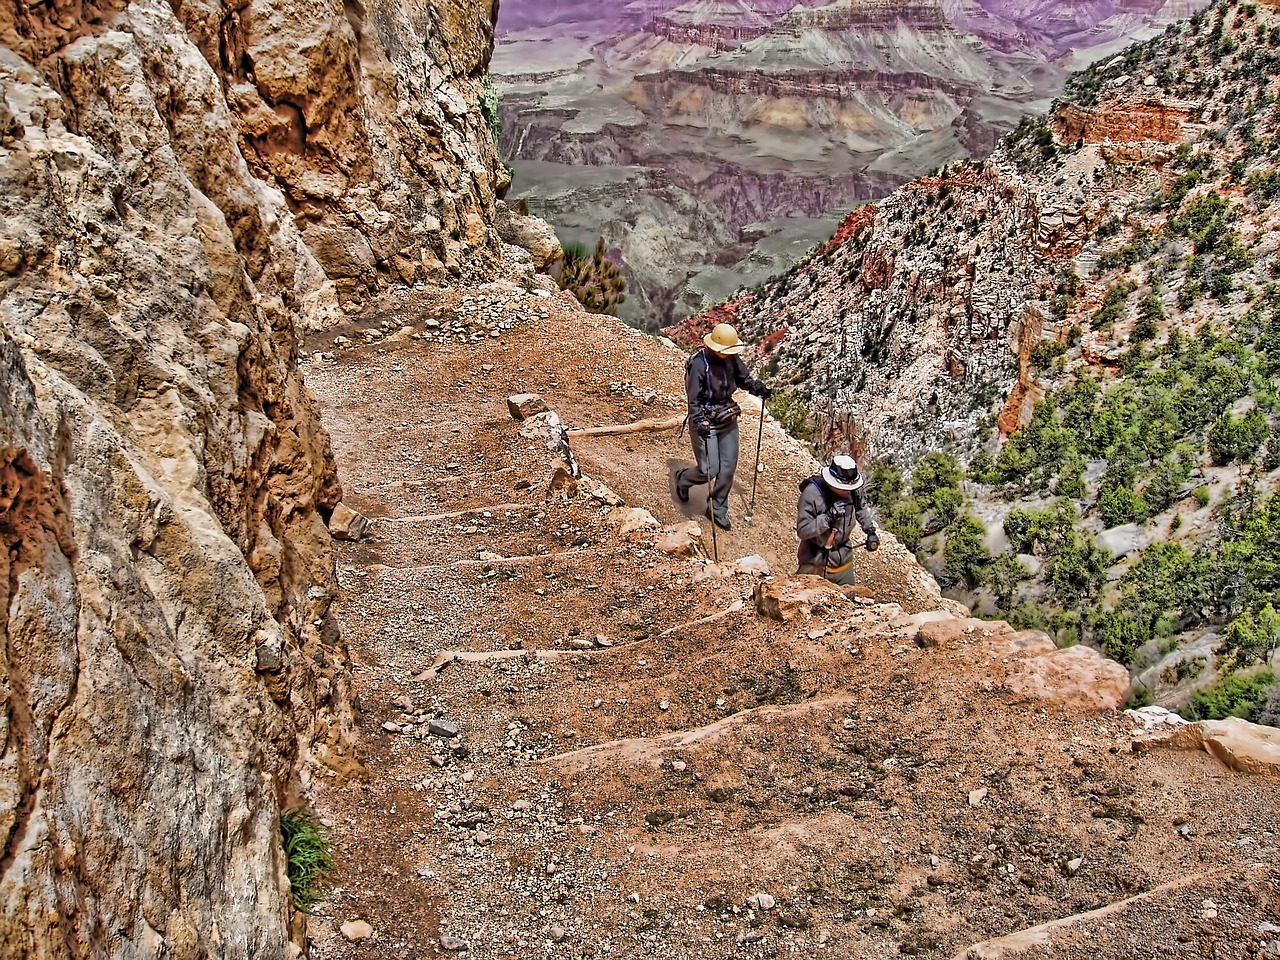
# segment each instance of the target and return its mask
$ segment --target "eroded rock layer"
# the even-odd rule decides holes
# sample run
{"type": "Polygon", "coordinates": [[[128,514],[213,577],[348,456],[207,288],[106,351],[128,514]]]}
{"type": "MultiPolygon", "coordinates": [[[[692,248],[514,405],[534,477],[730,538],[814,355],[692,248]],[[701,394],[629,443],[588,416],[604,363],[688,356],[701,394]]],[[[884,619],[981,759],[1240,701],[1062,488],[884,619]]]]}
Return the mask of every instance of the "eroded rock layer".
{"type": "MultiPolygon", "coordinates": [[[[378,43],[355,7],[310,16],[286,9],[183,7],[147,0],[110,9],[0,6],[0,584],[0,957],[287,957],[291,922],[277,825],[280,808],[296,804],[316,773],[342,777],[354,768],[347,655],[330,608],[336,589],[326,516],[342,497],[326,436],[297,368],[296,326],[321,323],[340,295],[391,276],[417,277],[431,248],[441,263],[493,249],[485,216],[493,195],[483,162],[460,164],[462,130],[477,122],[463,101],[413,161],[392,145],[409,142],[406,125],[436,123],[424,101],[397,87],[394,59],[392,38],[426,30],[428,11],[377,10],[378,43]],[[427,181],[452,195],[442,213],[405,214],[396,199],[428,192],[427,181]],[[431,246],[428,217],[460,225],[460,239],[431,246]],[[357,271],[336,271],[331,252],[371,250],[357,271]]],[[[432,42],[456,51],[447,72],[468,75],[486,47],[484,34],[443,18],[432,42]]]]}

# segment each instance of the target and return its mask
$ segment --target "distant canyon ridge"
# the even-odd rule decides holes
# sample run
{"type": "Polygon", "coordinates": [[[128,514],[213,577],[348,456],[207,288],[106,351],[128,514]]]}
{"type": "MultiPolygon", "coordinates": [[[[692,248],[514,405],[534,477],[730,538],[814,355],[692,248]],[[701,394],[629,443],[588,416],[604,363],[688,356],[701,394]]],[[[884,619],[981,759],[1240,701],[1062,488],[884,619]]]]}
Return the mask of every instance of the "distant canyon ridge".
{"type": "Polygon", "coordinates": [[[599,236],[623,265],[630,289],[623,318],[650,329],[677,321],[789,267],[834,228],[842,214],[937,166],[990,153],[999,137],[1027,114],[1043,112],[1070,73],[1199,10],[1204,0],[1135,0],[1056,2],[1019,0],[691,0],[639,0],[623,5],[574,0],[502,0],[492,69],[501,97],[501,154],[516,168],[512,193],[554,224],[562,240],[592,246],[599,236]]]}

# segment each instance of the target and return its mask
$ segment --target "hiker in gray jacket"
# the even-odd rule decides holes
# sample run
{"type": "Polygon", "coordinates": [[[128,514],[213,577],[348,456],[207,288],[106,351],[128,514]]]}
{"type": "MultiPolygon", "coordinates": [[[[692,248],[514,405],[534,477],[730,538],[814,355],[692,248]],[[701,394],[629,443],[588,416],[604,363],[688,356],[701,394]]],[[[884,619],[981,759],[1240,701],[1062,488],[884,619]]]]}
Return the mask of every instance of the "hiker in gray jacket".
{"type": "Polygon", "coordinates": [[[688,423],[696,466],[678,471],[675,475],[675,493],[681,502],[688,503],[691,486],[712,483],[708,496],[707,515],[720,528],[730,530],[728,500],[739,455],[739,406],[733,399],[734,390],[741,388],[763,399],[772,395],[762,380],[752,378],[745,364],[738,355],[745,348],[731,324],[718,324],[703,338],[704,348],[691,356],[686,363],[686,389],[688,404],[688,423]]]}
{"type": "Polygon", "coordinates": [[[797,511],[796,530],[800,540],[798,553],[799,573],[819,575],[840,586],[852,586],[856,582],[852,561],[853,549],[849,542],[855,519],[866,535],[865,547],[870,552],[878,548],[879,540],[867,498],[864,479],[852,457],[838,456],[821,473],[802,482],[797,511]]]}

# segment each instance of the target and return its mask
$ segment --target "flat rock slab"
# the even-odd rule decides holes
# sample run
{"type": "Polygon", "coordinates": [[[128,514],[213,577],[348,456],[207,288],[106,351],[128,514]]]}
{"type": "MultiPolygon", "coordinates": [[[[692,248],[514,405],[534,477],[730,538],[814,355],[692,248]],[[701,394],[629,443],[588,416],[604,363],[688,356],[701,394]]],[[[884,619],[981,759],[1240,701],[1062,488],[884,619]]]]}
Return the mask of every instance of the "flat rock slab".
{"type": "Polygon", "coordinates": [[[1280,728],[1259,725],[1237,718],[1229,718],[1224,720],[1211,720],[1185,724],[1169,731],[1134,741],[1135,750],[1148,750],[1157,747],[1206,751],[1232,770],[1280,777],[1280,728]]]}
{"type": "Polygon", "coordinates": [[[434,736],[449,739],[459,736],[460,730],[458,726],[450,721],[438,719],[431,719],[428,725],[428,732],[434,736]]]}
{"type": "Polygon", "coordinates": [[[796,619],[805,619],[837,610],[850,603],[839,587],[820,577],[809,575],[796,575],[768,580],[761,583],[755,591],[756,608],[761,615],[774,620],[786,622],[796,619]]]}
{"type": "Polygon", "coordinates": [[[1119,709],[1128,697],[1131,682],[1128,670],[1089,647],[1080,645],[1059,650],[1047,634],[1035,630],[1016,631],[1003,621],[968,619],[941,619],[921,624],[916,635],[916,643],[923,648],[940,648],[984,669],[1005,667],[1005,686],[1019,696],[1057,706],[1070,713],[1079,714],[1119,709]]]}
{"type": "Polygon", "coordinates": [[[1129,694],[1130,676],[1126,668],[1084,644],[1062,649],[1054,649],[1011,662],[1006,683],[1015,693],[1059,706],[1073,713],[1116,710],[1123,706],[1129,694]]]}

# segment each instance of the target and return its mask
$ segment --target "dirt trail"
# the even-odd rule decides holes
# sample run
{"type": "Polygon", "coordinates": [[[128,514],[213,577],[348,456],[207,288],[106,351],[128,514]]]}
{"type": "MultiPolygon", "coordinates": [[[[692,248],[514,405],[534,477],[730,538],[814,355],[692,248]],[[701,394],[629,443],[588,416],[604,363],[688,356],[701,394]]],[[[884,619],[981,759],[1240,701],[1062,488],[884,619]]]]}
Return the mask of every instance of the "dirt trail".
{"type": "MultiPolygon", "coordinates": [[[[509,393],[540,392],[571,427],[668,416],[681,409],[682,356],[651,338],[532,295],[450,291],[382,306],[337,349],[327,339],[308,344],[307,380],[322,402],[349,504],[377,520],[371,539],[341,546],[342,625],[358,668],[367,779],[322,790],[319,804],[342,852],[342,883],[309,921],[314,957],[414,958],[443,955],[442,936],[466,940],[472,957],[961,956],[972,945],[1130,899],[1168,883],[1168,891],[1118,907],[1119,927],[1088,918],[1027,936],[1041,955],[1203,957],[1207,948],[1259,942],[1258,924],[1276,912],[1276,862],[1280,799],[1275,782],[1228,772],[1206,756],[1129,752],[1129,728],[1121,716],[1074,718],[1016,701],[999,678],[912,642],[918,622],[939,604],[898,544],[860,558],[860,572],[873,594],[825,622],[770,623],[754,614],[749,575],[695,581],[696,568],[619,534],[606,506],[590,497],[547,496],[548,452],[520,436],[504,405],[509,393]],[[372,938],[347,943],[337,926],[358,917],[373,925],[372,938]],[[428,733],[431,719],[458,725],[454,742],[428,733]],[[610,646],[576,650],[600,635],[610,646]]],[[[813,467],[802,448],[769,428],[753,523],[743,523],[756,432],[745,423],[733,531],[719,542],[726,555],[762,554],[782,573],[791,570],[796,483],[813,467]]],[[[683,519],[667,485],[670,465],[688,463],[687,441],[669,433],[581,437],[573,446],[584,472],[667,523],[683,519]]],[[[989,944],[983,956],[1016,954],[989,944]]]]}

